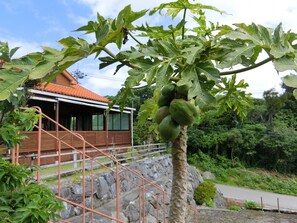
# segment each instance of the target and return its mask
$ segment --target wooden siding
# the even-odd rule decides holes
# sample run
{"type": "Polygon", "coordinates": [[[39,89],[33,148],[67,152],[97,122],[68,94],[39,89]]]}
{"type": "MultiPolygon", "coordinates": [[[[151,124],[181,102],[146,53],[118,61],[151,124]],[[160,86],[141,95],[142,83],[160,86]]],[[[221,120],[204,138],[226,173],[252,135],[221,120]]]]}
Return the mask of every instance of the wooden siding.
{"type": "MultiPolygon", "coordinates": [[[[105,131],[76,131],[74,132],[80,135],[88,142],[93,145],[97,147],[106,147],[124,145],[131,145],[131,135],[130,131],[109,131],[108,133],[105,131]]],[[[22,145],[22,153],[36,152],[38,147],[38,132],[30,132],[26,133],[28,138],[24,139],[22,145]]],[[[58,131],[58,138],[62,139],[66,143],[61,143],[61,148],[64,149],[69,148],[68,144],[76,148],[80,148],[83,146],[82,142],[79,138],[69,134],[64,131],[58,131]]],[[[41,148],[42,151],[46,151],[57,150],[58,142],[51,136],[45,133],[42,133],[41,148]]],[[[56,131],[48,131],[51,135],[56,136],[56,131]]]]}

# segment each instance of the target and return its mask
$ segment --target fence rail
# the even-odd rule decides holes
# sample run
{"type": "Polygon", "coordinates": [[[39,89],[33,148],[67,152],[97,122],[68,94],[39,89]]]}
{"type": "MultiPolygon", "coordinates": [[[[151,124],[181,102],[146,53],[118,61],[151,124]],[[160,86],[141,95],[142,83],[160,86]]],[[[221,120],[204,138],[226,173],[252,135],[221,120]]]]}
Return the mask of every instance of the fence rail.
{"type": "MultiPolygon", "coordinates": [[[[130,147],[124,147],[106,148],[100,149],[100,150],[110,154],[120,163],[127,163],[139,160],[145,158],[163,155],[168,152],[168,147],[164,144],[158,143],[160,144],[154,144],[142,145],[130,147]],[[121,152],[125,150],[127,152],[121,152]]],[[[57,154],[41,155],[41,160],[52,157],[54,158],[58,158],[58,156],[67,156],[72,155],[72,160],[70,161],[61,162],[60,165],[62,166],[68,165],[69,169],[61,171],[61,175],[68,175],[72,173],[75,173],[82,170],[82,163],[83,161],[81,152],[75,150],[72,152],[62,153],[59,155],[57,154]]],[[[100,155],[102,156],[97,156],[93,158],[85,158],[86,164],[86,170],[90,169],[90,162],[96,162],[93,169],[96,169],[103,165],[114,166],[114,160],[106,160],[106,155],[100,155]]],[[[55,163],[41,166],[41,170],[52,170],[52,173],[43,174],[44,171],[41,171],[41,178],[46,178],[56,176],[58,173],[54,170],[59,166],[58,162],[55,163]]],[[[93,157],[92,154],[98,153],[98,150],[90,150],[85,152],[91,157],[93,157]]],[[[33,157],[37,156],[35,154],[30,155],[25,157],[33,157]]]]}

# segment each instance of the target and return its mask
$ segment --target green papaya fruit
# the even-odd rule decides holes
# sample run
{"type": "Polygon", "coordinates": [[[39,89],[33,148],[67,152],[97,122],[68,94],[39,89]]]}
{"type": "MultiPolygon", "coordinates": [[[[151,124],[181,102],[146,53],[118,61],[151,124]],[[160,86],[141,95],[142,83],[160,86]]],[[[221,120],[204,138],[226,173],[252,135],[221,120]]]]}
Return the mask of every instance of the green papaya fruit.
{"type": "Polygon", "coordinates": [[[183,96],[187,96],[188,94],[188,93],[190,86],[187,84],[183,84],[185,85],[181,85],[176,87],[176,91],[179,95],[183,96]]]}
{"type": "Polygon", "coordinates": [[[160,124],[163,119],[167,116],[169,115],[169,107],[167,106],[163,106],[159,108],[156,113],[154,117],[155,122],[158,124],[160,124]]]}
{"type": "Polygon", "coordinates": [[[176,139],[180,133],[180,125],[175,122],[171,117],[172,116],[168,115],[162,120],[158,127],[161,138],[167,141],[172,141],[176,139]]]}
{"type": "Polygon", "coordinates": [[[186,125],[191,125],[198,116],[198,112],[195,106],[190,102],[183,99],[173,99],[170,104],[169,111],[172,118],[175,121],[179,124],[183,126],[186,125]]]}
{"type": "Polygon", "coordinates": [[[172,83],[170,83],[164,86],[163,87],[161,90],[162,95],[169,98],[174,98],[176,91],[176,84],[172,83]]]}
{"type": "Polygon", "coordinates": [[[158,103],[157,101],[159,107],[165,106],[169,106],[173,98],[166,96],[165,96],[161,94],[160,95],[158,101],[158,103]]]}

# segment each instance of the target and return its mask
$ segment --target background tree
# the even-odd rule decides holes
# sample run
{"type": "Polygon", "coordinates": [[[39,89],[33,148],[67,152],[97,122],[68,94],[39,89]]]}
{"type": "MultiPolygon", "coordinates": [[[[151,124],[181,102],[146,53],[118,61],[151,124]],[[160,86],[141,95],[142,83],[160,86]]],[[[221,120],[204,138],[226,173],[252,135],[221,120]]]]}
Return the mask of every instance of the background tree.
{"type": "MultiPolygon", "coordinates": [[[[152,26],[146,24],[136,28],[132,23],[136,20],[144,16],[148,10],[133,12],[129,5],[120,11],[116,19],[107,19],[99,15],[96,21],[92,21],[77,30],[95,34],[96,41],[90,44],[82,38],[67,37],[59,41],[64,47],[61,51],[47,47],[43,47],[44,53],[34,53],[5,64],[0,72],[2,83],[0,87],[0,100],[6,99],[13,90],[28,79],[44,78],[49,81],[62,71],[76,62],[94,53],[101,60],[100,69],[113,64],[118,64],[115,73],[124,66],[129,66],[128,76],[114,103],[119,103],[123,108],[128,98],[132,96],[134,89],[144,83],[149,86],[155,86],[153,97],[147,100],[142,107],[140,121],[152,119],[158,108],[157,103],[160,96],[162,87],[170,83],[185,90],[174,95],[174,98],[181,99],[201,110],[207,105],[216,102],[215,93],[219,95],[220,110],[224,111],[231,107],[241,118],[247,115],[246,109],[250,104],[250,100],[243,90],[248,85],[241,81],[237,83],[235,76],[230,79],[221,77],[250,70],[272,61],[277,71],[297,70],[295,41],[297,36],[295,33],[283,31],[281,23],[274,29],[254,24],[247,25],[242,23],[231,26],[219,26],[211,22],[207,23],[204,10],[211,10],[224,13],[214,7],[197,3],[193,5],[186,0],[176,0],[178,1],[163,4],[149,11],[149,15],[154,15],[158,12],[162,15],[170,17],[174,22],[166,28],[162,26],[152,26]],[[129,36],[136,42],[130,49],[114,53],[108,49],[109,45],[115,43],[120,50],[127,41],[129,36]],[[193,27],[187,27],[188,13],[197,25],[193,27]],[[242,69],[221,72],[220,69],[231,68],[242,64],[242,69]],[[131,30],[146,38],[143,42],[133,36],[131,30]],[[267,53],[266,60],[257,61],[261,52],[267,53]]],[[[172,142],[173,180],[171,204],[169,218],[169,222],[185,222],[187,185],[187,134],[188,124],[179,126],[171,120],[170,123],[180,131],[177,138],[171,137],[172,142]]],[[[295,86],[295,75],[284,80],[287,85],[295,86]]]]}

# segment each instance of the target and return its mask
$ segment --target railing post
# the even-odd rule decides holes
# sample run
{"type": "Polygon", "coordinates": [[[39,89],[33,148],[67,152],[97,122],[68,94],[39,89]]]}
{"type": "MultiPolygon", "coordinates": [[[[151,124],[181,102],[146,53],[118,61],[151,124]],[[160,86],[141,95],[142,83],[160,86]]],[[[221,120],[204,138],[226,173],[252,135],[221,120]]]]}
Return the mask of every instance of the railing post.
{"type": "Polygon", "coordinates": [[[73,153],[73,168],[77,168],[78,164],[77,166],[77,154],[74,150],[73,153]]]}
{"type": "MultiPolygon", "coordinates": [[[[38,122],[38,149],[37,153],[38,151],[37,160],[37,165],[40,166],[41,164],[41,160],[40,162],[41,156],[41,140],[42,132],[41,134],[42,128],[42,115],[41,115],[42,113],[40,108],[38,108],[39,115],[38,122]]],[[[40,171],[38,168],[37,173],[37,182],[40,183],[40,171]]]]}
{"type": "Polygon", "coordinates": [[[120,219],[120,183],[119,168],[119,163],[116,159],[115,163],[116,165],[116,218],[119,219],[120,219]]]}
{"type": "Polygon", "coordinates": [[[86,209],[85,194],[86,194],[85,191],[86,190],[85,185],[86,187],[85,183],[87,182],[85,182],[86,176],[85,178],[86,170],[86,165],[85,167],[86,161],[85,163],[86,154],[85,141],[83,141],[83,152],[82,157],[83,155],[82,162],[82,175],[83,173],[82,180],[82,202],[84,207],[83,210],[83,217],[82,222],[85,223],[86,217],[86,209]]]}

